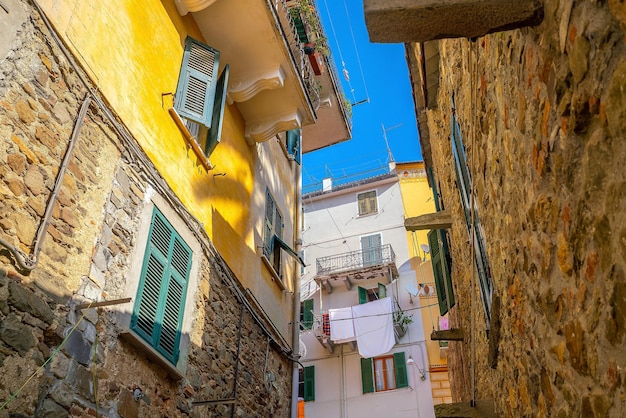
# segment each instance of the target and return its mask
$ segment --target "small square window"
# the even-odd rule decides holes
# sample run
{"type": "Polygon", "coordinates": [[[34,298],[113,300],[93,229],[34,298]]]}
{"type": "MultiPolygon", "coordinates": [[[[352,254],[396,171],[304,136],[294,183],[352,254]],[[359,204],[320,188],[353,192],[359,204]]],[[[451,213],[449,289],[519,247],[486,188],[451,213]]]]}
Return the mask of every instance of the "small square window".
{"type": "Polygon", "coordinates": [[[378,212],[377,201],[377,195],[375,190],[370,192],[361,193],[357,195],[358,205],[358,212],[359,216],[362,216],[376,213],[378,212]]]}

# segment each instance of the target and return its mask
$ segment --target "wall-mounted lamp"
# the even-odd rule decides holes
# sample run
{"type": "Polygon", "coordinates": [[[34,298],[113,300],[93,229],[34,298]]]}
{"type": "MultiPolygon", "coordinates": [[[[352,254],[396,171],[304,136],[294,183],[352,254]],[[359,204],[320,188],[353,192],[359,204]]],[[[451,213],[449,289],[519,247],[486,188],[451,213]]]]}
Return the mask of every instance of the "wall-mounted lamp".
{"type": "Polygon", "coordinates": [[[418,365],[417,365],[415,361],[412,357],[412,355],[409,355],[409,357],[406,362],[407,366],[415,366],[418,370],[420,374],[420,379],[425,382],[426,378],[424,370],[420,369],[418,365]]]}

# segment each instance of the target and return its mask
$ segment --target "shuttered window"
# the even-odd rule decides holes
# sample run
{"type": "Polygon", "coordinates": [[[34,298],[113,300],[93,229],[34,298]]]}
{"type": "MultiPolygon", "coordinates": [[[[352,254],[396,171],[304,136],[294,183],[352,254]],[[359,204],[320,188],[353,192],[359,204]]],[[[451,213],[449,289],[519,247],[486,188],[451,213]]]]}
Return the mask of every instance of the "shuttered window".
{"type": "Polygon", "coordinates": [[[428,241],[430,249],[432,266],[437,294],[439,308],[441,316],[445,315],[451,307],[455,306],[455,301],[450,271],[450,259],[444,231],[440,230],[431,230],[428,234],[428,241]]]}
{"type": "Polygon", "coordinates": [[[474,199],[473,211],[474,213],[472,220],[471,194],[473,193],[472,186],[471,174],[467,164],[465,149],[462,140],[460,125],[456,119],[456,115],[454,112],[454,96],[452,102],[453,112],[451,120],[451,143],[455,167],[456,181],[459,192],[469,238],[474,248],[474,253],[475,257],[474,262],[476,268],[479,281],[481,298],[488,328],[490,323],[493,286],[487,256],[485,241],[482,228],[479,219],[478,208],[474,199]]]}
{"type": "Polygon", "coordinates": [[[190,249],[159,210],[155,208],[153,213],[136,300],[133,311],[131,322],[131,328],[170,362],[175,365],[178,360],[181,330],[187,286],[192,260],[192,253],[190,249]]]}
{"type": "Polygon", "coordinates": [[[313,303],[314,303],[313,299],[309,299],[301,302],[301,312],[300,316],[301,324],[301,328],[306,330],[311,329],[313,325],[314,317],[313,311],[314,307],[313,303]]]}
{"type": "Polygon", "coordinates": [[[289,155],[293,157],[298,164],[301,164],[301,129],[296,129],[292,130],[286,132],[286,144],[287,150],[289,155]]]}
{"type": "Polygon", "coordinates": [[[364,394],[408,387],[408,379],[404,352],[399,352],[392,355],[370,358],[361,358],[361,366],[362,390],[364,394]]]}
{"type": "Polygon", "coordinates": [[[303,380],[303,397],[306,402],[315,400],[315,371],[314,366],[304,367],[303,380]]]}
{"type": "Polygon", "coordinates": [[[380,234],[376,234],[374,235],[364,236],[360,238],[361,244],[363,267],[367,267],[382,264],[382,238],[380,234]]]}
{"type": "Polygon", "coordinates": [[[378,212],[377,203],[377,194],[375,190],[367,192],[358,194],[357,196],[358,204],[358,212],[360,216],[376,213],[378,212]]]}
{"type": "Polygon", "coordinates": [[[185,43],[185,48],[175,98],[174,106],[178,114],[186,120],[185,124],[192,135],[204,150],[205,155],[209,156],[220,141],[229,74],[229,68],[227,64],[218,79],[218,73],[220,52],[192,38],[188,37],[185,43]]]}
{"type": "Polygon", "coordinates": [[[266,201],[264,227],[263,246],[263,252],[265,257],[271,262],[274,269],[279,276],[281,273],[281,266],[280,247],[276,246],[274,242],[274,235],[282,239],[282,232],[283,226],[282,217],[277,207],[274,199],[268,190],[266,190],[266,201]]]}

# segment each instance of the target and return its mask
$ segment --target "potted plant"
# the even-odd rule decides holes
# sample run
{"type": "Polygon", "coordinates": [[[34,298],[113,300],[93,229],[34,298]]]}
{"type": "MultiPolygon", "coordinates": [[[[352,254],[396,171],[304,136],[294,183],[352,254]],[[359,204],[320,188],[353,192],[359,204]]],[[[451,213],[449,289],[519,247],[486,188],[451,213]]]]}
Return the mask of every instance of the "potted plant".
{"type": "Polygon", "coordinates": [[[398,311],[394,312],[393,316],[394,330],[398,337],[403,337],[406,332],[406,327],[413,322],[412,315],[409,315],[400,309],[398,311]]]}

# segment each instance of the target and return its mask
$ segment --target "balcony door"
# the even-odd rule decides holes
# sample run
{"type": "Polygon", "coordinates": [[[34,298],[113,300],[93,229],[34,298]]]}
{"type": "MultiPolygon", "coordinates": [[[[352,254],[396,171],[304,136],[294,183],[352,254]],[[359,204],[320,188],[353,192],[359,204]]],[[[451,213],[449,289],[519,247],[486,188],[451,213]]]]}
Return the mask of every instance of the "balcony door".
{"type": "Polygon", "coordinates": [[[381,234],[376,234],[372,235],[366,236],[361,237],[361,247],[362,255],[363,267],[367,267],[382,264],[382,239],[381,234]]]}

